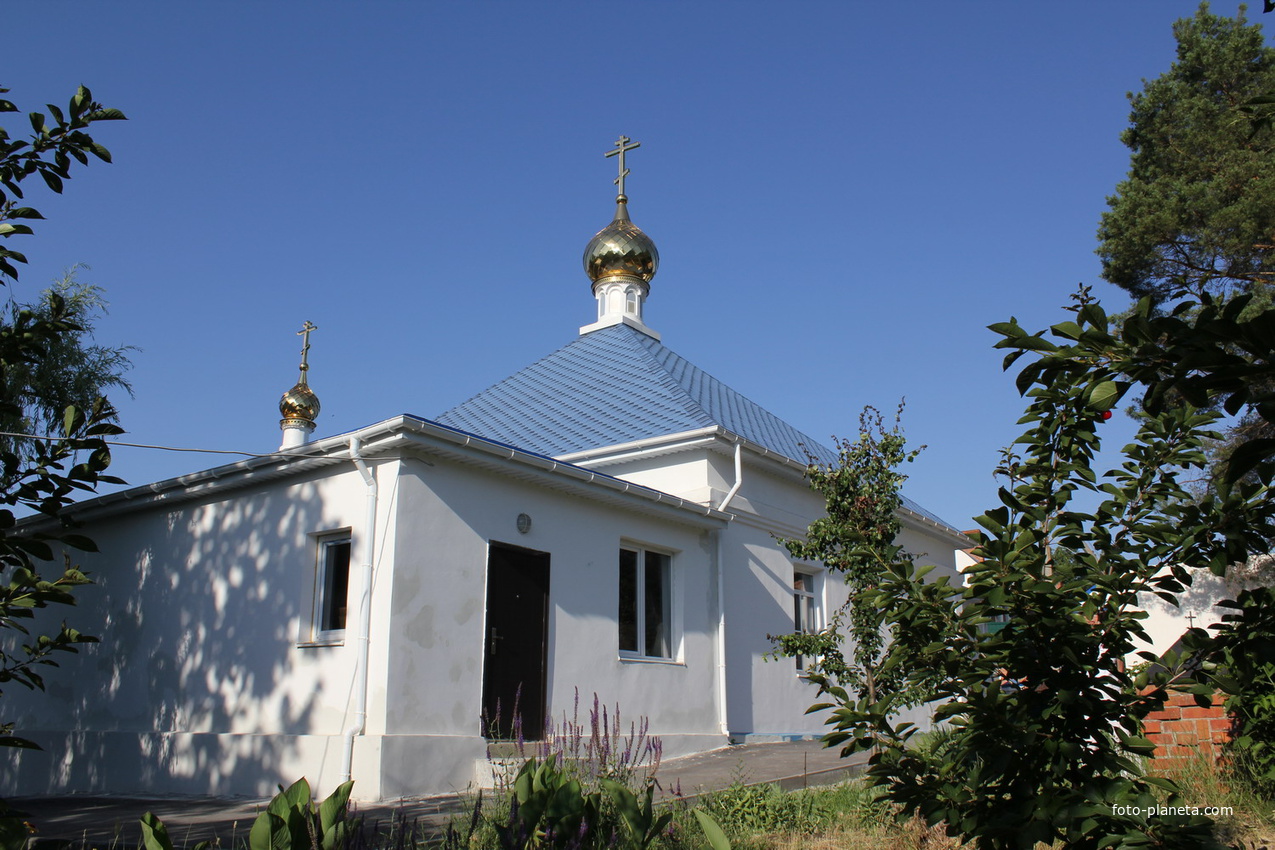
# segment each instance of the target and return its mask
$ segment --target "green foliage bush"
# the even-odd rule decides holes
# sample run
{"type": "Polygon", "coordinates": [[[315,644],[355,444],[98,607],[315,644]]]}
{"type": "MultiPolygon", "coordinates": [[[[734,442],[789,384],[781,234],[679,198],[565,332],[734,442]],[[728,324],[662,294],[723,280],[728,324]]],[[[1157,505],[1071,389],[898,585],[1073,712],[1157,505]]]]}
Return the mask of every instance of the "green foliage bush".
{"type": "Polygon", "coordinates": [[[1230,609],[1211,639],[1200,641],[1212,653],[1203,676],[1229,695],[1224,705],[1232,722],[1231,738],[1227,745],[1227,756],[1235,776],[1250,786],[1255,793],[1275,799],[1275,586],[1243,590],[1236,600],[1220,603],[1230,609]]]}
{"type": "Polygon", "coordinates": [[[256,819],[249,833],[249,850],[343,850],[358,826],[348,818],[348,803],[353,784],[352,780],[344,783],[319,804],[311,799],[311,789],[304,776],[287,789],[280,788],[280,792],[256,819]]]}
{"type": "Polygon", "coordinates": [[[848,589],[847,600],[818,631],[769,636],[776,645],[774,656],[803,658],[806,673],[816,675],[825,683],[856,691],[860,697],[873,700],[888,698],[901,708],[919,704],[931,697],[930,683],[925,680],[926,665],[907,670],[895,660],[890,666],[884,663],[883,651],[887,611],[871,600],[870,594],[891,566],[911,561],[911,555],[895,543],[901,528],[898,512],[904,502],[899,491],[906,478],[899,467],[914,460],[920,450],[908,450],[899,422],[902,412],[901,404],[892,428],[886,428],[883,415],[870,406],[861,413],[858,440],[837,440],[838,462],[824,465],[811,455],[806,473],[811,487],[825,498],[825,515],[811,522],[805,537],[780,541],[794,558],[822,563],[832,575],[840,575],[848,589]],[[846,645],[853,647],[848,658],[844,651],[846,645]]]}
{"type": "MultiPolygon", "coordinates": [[[[602,790],[602,780],[612,780],[632,789],[641,788],[652,779],[662,760],[663,743],[659,736],[649,734],[649,719],[641,716],[625,725],[619,704],[608,707],[594,692],[586,721],[580,717],[580,694],[578,686],[574,691],[573,710],[569,718],[564,711],[560,720],[550,718],[540,739],[528,742],[519,735],[512,743],[513,749],[522,760],[533,757],[543,762],[553,757],[560,767],[570,771],[582,784],[586,791],[602,790]]],[[[506,781],[508,774],[503,769],[492,746],[488,747],[488,756],[498,788],[506,781]]]]}
{"type": "MultiPolygon", "coordinates": [[[[37,612],[52,605],[74,605],[73,589],[89,581],[65,553],[71,550],[96,551],[92,541],[71,531],[64,511],[81,493],[92,492],[99,483],[123,483],[106,473],[111,457],[105,438],[122,432],[113,422],[115,410],[102,398],[76,399],[77,406],[61,406],[67,400],[50,398],[46,377],[38,377],[40,364],[55,352],[66,352],[83,328],[74,321],[83,315],[66,299],[70,292],[51,291],[38,309],[20,309],[0,319],[0,423],[21,422],[33,410],[42,410],[61,434],[24,444],[13,439],[0,441],[0,687],[11,682],[33,689],[43,689],[43,668],[57,666],[57,654],[77,652],[78,646],[97,640],[64,624],[54,633],[30,633],[37,612]],[[16,518],[26,511],[52,520],[40,528],[16,528],[16,518]],[[41,573],[57,560],[64,562],[61,572],[50,579],[41,573]]],[[[75,162],[87,164],[91,155],[109,163],[111,154],[86,132],[92,122],[124,119],[123,113],[97,104],[88,88],[80,87],[64,109],[47,104],[48,115],[37,112],[27,114],[32,133],[28,140],[15,139],[0,126],[0,285],[18,277],[16,264],[27,262],[25,256],[9,247],[11,239],[33,233],[30,223],[44,218],[36,209],[22,205],[24,180],[37,174],[49,189],[60,194],[75,162]]],[[[0,723],[0,746],[35,748],[34,742],[13,734],[13,723],[0,723]]],[[[19,112],[17,105],[0,96],[0,113],[19,112]]]]}
{"type": "MultiPolygon", "coordinates": [[[[360,823],[349,816],[349,799],[354,781],[347,781],[321,802],[314,802],[308,781],[303,777],[286,789],[279,785],[280,791],[254,821],[248,837],[248,850],[348,850],[359,833],[360,823]]],[[[150,811],[140,818],[143,850],[174,850],[166,825],[150,811]]],[[[191,850],[207,850],[210,842],[200,842],[191,850]]]]}
{"type": "Polygon", "coordinates": [[[508,823],[494,825],[503,850],[545,847],[561,848],[586,846],[601,828],[601,796],[599,792],[585,793],[579,780],[557,765],[555,756],[550,756],[542,762],[534,758],[526,760],[514,780],[511,794],[508,823]]]}
{"type": "MultiPolygon", "coordinates": [[[[979,518],[978,561],[957,585],[944,577],[934,581],[891,547],[884,550],[876,585],[861,590],[861,604],[877,607],[894,638],[881,655],[878,669],[903,676],[903,683],[935,688],[935,720],[951,725],[948,739],[929,751],[908,746],[914,727],[891,719],[899,705],[893,694],[853,693],[825,676],[812,677],[832,699],[812,709],[831,709],[829,743],[873,752],[867,776],[906,819],[917,815],[980,847],[1028,847],[1060,840],[1070,847],[1145,846],[1147,842],[1212,847],[1211,823],[1199,814],[1145,814],[1168,793],[1170,806],[1180,804],[1171,781],[1144,775],[1140,758],[1153,750],[1142,734],[1142,719],[1163,704],[1170,684],[1213,693],[1206,683],[1130,675],[1123,660],[1145,636],[1139,593],[1174,600],[1202,567],[1220,574],[1271,540],[1270,464],[1261,447],[1234,456],[1244,465],[1212,502],[1194,502],[1179,481],[1182,472],[1205,464],[1203,447],[1219,414],[1189,404],[1221,396],[1242,405],[1253,398],[1244,378],[1259,365],[1249,358],[1275,343],[1270,313],[1244,317],[1241,298],[1222,307],[1208,302],[1163,317],[1145,301],[1116,327],[1084,290],[1071,309],[1074,318],[1032,335],[1012,321],[995,325],[1009,367],[1024,360],[1017,383],[1028,399],[1024,432],[1001,465],[1000,505],[979,518]],[[1123,463],[1106,471],[1095,468],[1105,417],[1137,380],[1148,387],[1138,434],[1123,450],[1123,463]],[[1176,347],[1197,353],[1194,363],[1218,367],[1205,374],[1164,353],[1176,347]],[[1075,502],[1080,493],[1092,493],[1097,507],[1081,509],[1075,502]],[[1227,340],[1245,340],[1244,357],[1227,340]],[[999,631],[983,628],[991,621],[1006,621],[999,631]]],[[[847,538],[856,546],[872,529],[847,538]]]]}
{"type": "Polygon", "coordinates": [[[700,806],[717,820],[729,834],[738,836],[782,831],[803,834],[809,834],[827,826],[831,821],[827,809],[819,806],[814,795],[789,794],[777,785],[751,785],[735,784],[725,790],[704,796],[699,801],[700,806]]]}

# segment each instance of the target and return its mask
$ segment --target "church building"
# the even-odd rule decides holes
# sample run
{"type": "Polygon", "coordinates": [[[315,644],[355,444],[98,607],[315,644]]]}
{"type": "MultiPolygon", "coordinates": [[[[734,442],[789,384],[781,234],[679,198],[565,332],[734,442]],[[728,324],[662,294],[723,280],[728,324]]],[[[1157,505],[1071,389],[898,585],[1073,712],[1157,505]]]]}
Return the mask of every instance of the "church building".
{"type": "MultiPolygon", "coordinates": [[[[309,322],[305,326],[300,379],[281,401],[283,439],[278,452],[88,500],[74,512],[103,553],[82,558],[97,584],[81,591],[75,626],[104,640],[63,661],[43,693],[4,692],[8,719],[44,750],[3,752],[0,794],[265,795],[303,775],[323,793],[352,776],[355,799],[380,800],[465,789],[482,777],[488,740],[518,734],[529,739],[594,694],[662,738],[664,758],[722,747],[731,742],[821,735],[824,716],[804,714],[816,696],[797,658],[769,659],[769,635],[819,627],[846,598],[841,580],[817,563],[795,562],[775,538],[800,536],[824,506],[803,477],[809,457],[835,463],[835,453],[669,349],[643,316],[660,260],[655,243],[629,219],[624,155],[638,146],[620,137],[615,218],[589,241],[583,256],[597,311],[570,343],[433,418],[401,414],[345,434],[314,436],[319,402],[308,381],[309,322]]],[[[959,531],[909,500],[900,511],[902,543],[940,573],[956,576],[955,551],[970,544],[959,531]]]]}

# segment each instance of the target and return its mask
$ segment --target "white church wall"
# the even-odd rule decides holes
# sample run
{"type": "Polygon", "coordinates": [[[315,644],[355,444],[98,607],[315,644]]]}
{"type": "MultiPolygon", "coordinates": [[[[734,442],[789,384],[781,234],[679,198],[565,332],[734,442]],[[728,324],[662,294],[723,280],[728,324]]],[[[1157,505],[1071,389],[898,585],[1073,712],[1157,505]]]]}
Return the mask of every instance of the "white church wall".
{"type": "Polygon", "coordinates": [[[723,539],[723,560],[726,575],[728,700],[731,735],[764,739],[820,734],[822,718],[804,713],[814,701],[815,689],[799,673],[794,658],[769,659],[774,646],[768,635],[792,632],[794,625],[793,573],[799,569],[815,576],[816,598],[821,618],[845,598],[838,582],[828,579],[820,564],[797,565],[775,536],[799,536],[822,511],[824,502],[799,478],[773,474],[763,463],[750,462],[746,452],[742,485],[727,509],[736,515],[723,539]]]}
{"type": "Polygon", "coordinates": [[[1139,644],[1128,658],[1130,663],[1142,663],[1135,651],[1150,651],[1160,656],[1174,645],[1189,628],[1206,628],[1222,621],[1226,616],[1235,610],[1217,605],[1224,600],[1234,599],[1244,590],[1270,585],[1275,579],[1275,557],[1267,555],[1251,557],[1247,563],[1230,566],[1225,577],[1218,577],[1202,567],[1190,570],[1192,584],[1176,597],[1176,605],[1149,593],[1138,594],[1138,604],[1148,615],[1143,624],[1150,639],[1150,644],[1139,644]]]}
{"type": "Polygon", "coordinates": [[[702,448],[671,455],[637,458],[620,463],[608,464],[599,469],[606,474],[702,504],[714,502],[713,493],[722,494],[730,487],[713,461],[721,457],[702,448]]]}
{"type": "Polygon", "coordinates": [[[959,586],[962,580],[961,575],[956,563],[957,553],[954,542],[947,538],[905,521],[896,542],[912,555],[917,566],[932,566],[936,568],[926,577],[935,581],[941,576],[947,576],[951,584],[959,586]]]}
{"type": "MultiPolygon", "coordinates": [[[[766,530],[736,521],[727,532],[723,554],[726,571],[728,700],[730,729],[733,736],[786,736],[816,734],[821,726],[820,718],[803,714],[814,701],[815,690],[800,675],[793,658],[768,659],[774,647],[767,635],[789,633],[793,628],[793,560],[779,548],[766,530]]],[[[812,569],[818,576],[818,598],[824,611],[840,602],[839,589],[833,581],[826,581],[822,570],[812,569]]]]}
{"type": "Polygon", "coordinates": [[[318,472],[289,481],[229,491],[172,507],[160,504],[90,523],[85,529],[102,551],[81,559],[96,583],[77,591],[77,610],[51,612],[104,642],[60,659],[63,668],[49,671],[47,694],[5,691],[6,707],[22,732],[45,747],[45,752],[6,751],[0,793],[112,793],[261,795],[304,774],[321,787],[334,785],[341,760],[339,733],[347,717],[353,662],[353,646],[298,647],[298,636],[310,619],[315,562],[314,532],[346,528],[361,533],[365,488],[352,466],[318,472]]]}
{"type": "Polygon", "coordinates": [[[486,569],[489,540],[548,553],[550,557],[550,601],[547,688],[548,714],[558,722],[574,715],[578,688],[580,720],[586,725],[593,693],[609,706],[619,705],[625,725],[645,715],[666,746],[666,755],[703,750],[726,743],[717,724],[711,540],[704,529],[599,503],[526,482],[437,459],[406,462],[398,507],[400,523],[389,640],[390,651],[382,792],[384,796],[443,792],[466,787],[487,747],[479,731],[482,697],[486,569]],[[671,555],[676,650],[672,659],[658,661],[621,659],[617,627],[619,550],[622,544],[650,547],[671,555]],[[532,518],[526,534],[518,532],[515,519],[523,512],[532,518]]]}
{"type": "Polygon", "coordinates": [[[822,496],[811,489],[800,472],[786,467],[777,472],[774,464],[763,462],[750,463],[747,451],[743,468],[743,483],[727,510],[733,513],[753,516],[782,536],[803,536],[811,521],[824,513],[825,502],[822,496]]]}
{"type": "MultiPolygon", "coordinates": [[[[732,735],[756,740],[823,734],[826,713],[807,715],[804,711],[817,700],[815,688],[801,676],[794,658],[769,659],[775,644],[766,636],[791,632],[794,626],[794,573],[798,571],[813,575],[820,625],[846,601],[847,593],[840,575],[827,573],[821,565],[795,562],[773,536],[799,536],[824,507],[819,496],[795,481],[745,466],[744,484],[729,510],[739,513],[726,534],[723,557],[727,572],[727,614],[730,726],[732,735]]],[[[905,521],[897,541],[924,565],[935,565],[932,580],[944,574],[959,582],[953,541],[920,525],[905,521]]],[[[924,724],[925,717],[909,715],[908,719],[924,724]]]]}

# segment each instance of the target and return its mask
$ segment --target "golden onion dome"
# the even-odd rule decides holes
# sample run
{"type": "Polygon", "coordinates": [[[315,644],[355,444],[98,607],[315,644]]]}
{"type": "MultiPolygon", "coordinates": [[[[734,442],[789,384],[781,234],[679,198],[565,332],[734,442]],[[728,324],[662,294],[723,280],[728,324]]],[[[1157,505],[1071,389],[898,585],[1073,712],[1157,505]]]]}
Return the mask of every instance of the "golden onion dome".
{"type": "Polygon", "coordinates": [[[315,393],[310,389],[303,373],[301,380],[283,395],[279,404],[279,409],[284,421],[314,423],[320,411],[320,402],[315,393]]]}
{"type": "Polygon", "coordinates": [[[655,244],[644,232],[630,221],[627,211],[627,198],[621,194],[617,199],[617,208],[615,219],[592,238],[585,248],[583,260],[585,270],[592,282],[596,283],[607,277],[618,276],[632,276],[649,283],[658,269],[659,257],[655,244]]]}

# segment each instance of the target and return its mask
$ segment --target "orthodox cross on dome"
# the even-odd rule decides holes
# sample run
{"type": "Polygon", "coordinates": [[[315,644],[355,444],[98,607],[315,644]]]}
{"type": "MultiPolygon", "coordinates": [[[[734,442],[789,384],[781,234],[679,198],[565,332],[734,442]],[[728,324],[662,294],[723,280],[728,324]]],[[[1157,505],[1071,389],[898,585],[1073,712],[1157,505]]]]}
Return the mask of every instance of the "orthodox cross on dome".
{"type": "Polygon", "coordinates": [[[640,147],[640,141],[629,144],[630,138],[622,135],[615,142],[616,149],[605,152],[606,157],[618,156],[618,176],[614,181],[618,187],[618,197],[625,197],[624,179],[631,172],[625,166],[625,153],[640,147]]]}
{"type": "Polygon", "coordinates": [[[303,347],[301,351],[301,359],[300,370],[302,374],[302,380],[304,380],[306,371],[308,371],[308,352],[310,348],[309,336],[311,332],[319,328],[307,320],[301,330],[296,334],[303,337],[303,347]]]}
{"type": "Polygon", "coordinates": [[[281,397],[279,407],[282,418],[279,422],[283,432],[283,437],[280,452],[304,445],[313,431],[321,406],[318,398],[308,385],[307,374],[309,368],[308,357],[310,346],[309,336],[312,331],[317,330],[317,326],[307,320],[297,335],[303,337],[303,346],[301,352],[300,373],[296,384],[281,397]]]}

